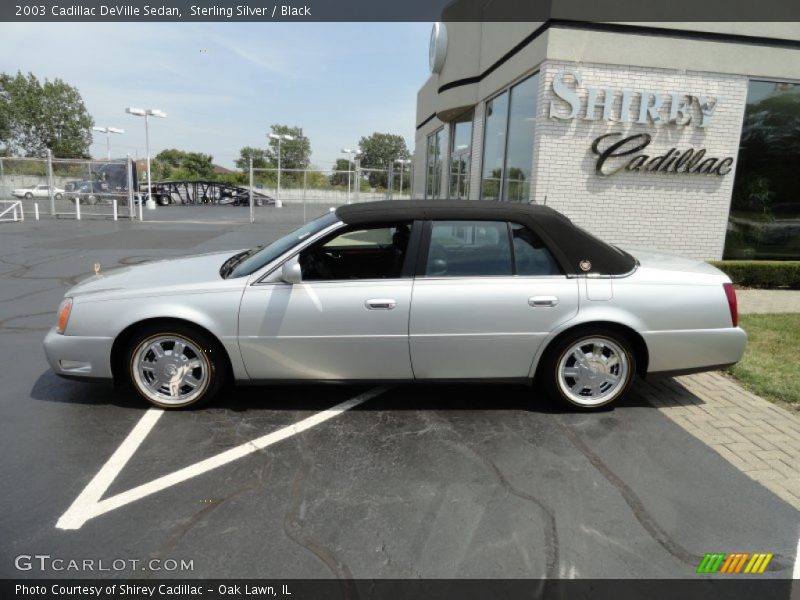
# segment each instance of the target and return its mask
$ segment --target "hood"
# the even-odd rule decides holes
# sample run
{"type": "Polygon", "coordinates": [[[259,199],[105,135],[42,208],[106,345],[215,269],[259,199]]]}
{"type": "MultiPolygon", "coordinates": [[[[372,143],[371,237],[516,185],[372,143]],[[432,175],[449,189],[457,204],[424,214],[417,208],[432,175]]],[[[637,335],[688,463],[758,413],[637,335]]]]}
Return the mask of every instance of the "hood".
{"type": "Polygon", "coordinates": [[[653,252],[636,248],[623,248],[629,253],[638,260],[642,267],[664,271],[673,271],[687,273],[694,273],[710,275],[722,275],[723,273],[715,267],[701,260],[653,252]]]}
{"type": "Polygon", "coordinates": [[[155,293],[168,293],[172,290],[182,290],[188,287],[201,286],[224,282],[219,273],[220,266],[230,257],[243,250],[217,252],[193,256],[155,261],[142,264],[111,269],[92,276],[80,282],[68,291],[66,295],[76,297],[91,294],[118,292],[137,294],[144,292],[155,293]]]}

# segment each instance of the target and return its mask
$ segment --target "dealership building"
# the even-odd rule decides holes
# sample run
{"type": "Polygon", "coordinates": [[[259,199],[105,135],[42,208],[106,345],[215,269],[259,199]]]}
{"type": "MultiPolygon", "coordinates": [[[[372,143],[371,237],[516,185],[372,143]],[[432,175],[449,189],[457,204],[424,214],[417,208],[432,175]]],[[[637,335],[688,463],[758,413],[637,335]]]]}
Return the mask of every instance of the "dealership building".
{"type": "Polygon", "coordinates": [[[551,20],[544,22],[449,22],[434,24],[430,49],[431,76],[417,94],[414,195],[432,199],[453,198],[547,204],[607,241],[633,248],[646,248],[703,259],[729,258],[800,259],[800,23],[606,23],[551,20]]]}

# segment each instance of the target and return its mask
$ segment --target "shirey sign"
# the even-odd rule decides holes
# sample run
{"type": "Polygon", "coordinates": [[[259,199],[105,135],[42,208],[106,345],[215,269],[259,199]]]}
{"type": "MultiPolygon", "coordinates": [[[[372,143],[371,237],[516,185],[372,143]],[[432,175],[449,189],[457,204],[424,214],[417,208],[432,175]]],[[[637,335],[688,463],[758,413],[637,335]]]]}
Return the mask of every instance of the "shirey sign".
{"type": "MultiPolygon", "coordinates": [[[[552,84],[552,90],[558,100],[550,100],[549,118],[567,121],[579,118],[588,121],[600,120],[617,123],[633,123],[652,126],[667,125],[682,127],[691,126],[706,128],[710,126],[716,109],[720,103],[720,98],[682,93],[664,94],[650,90],[640,90],[586,87],[586,101],[582,101],[577,91],[582,87],[580,73],[572,69],[557,72],[552,84]],[[695,106],[701,117],[693,120],[691,112],[695,106]],[[638,110],[633,110],[634,100],[638,100],[638,110]],[[666,99],[670,100],[668,109],[664,107],[666,99]]],[[[608,176],[622,171],[645,174],[663,173],[680,174],[697,174],[723,176],[731,172],[734,159],[708,156],[704,148],[671,149],[658,155],[643,153],[653,140],[649,133],[639,133],[624,137],[622,133],[607,133],[596,138],[591,145],[592,152],[597,156],[595,171],[598,175],[608,176]]]]}

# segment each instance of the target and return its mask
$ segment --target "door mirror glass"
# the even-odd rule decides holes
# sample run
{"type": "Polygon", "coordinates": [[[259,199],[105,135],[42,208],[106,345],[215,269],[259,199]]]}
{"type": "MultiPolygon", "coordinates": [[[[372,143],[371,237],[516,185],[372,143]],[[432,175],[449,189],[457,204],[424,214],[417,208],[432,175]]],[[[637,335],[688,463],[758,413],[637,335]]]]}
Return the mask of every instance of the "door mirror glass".
{"type": "Polygon", "coordinates": [[[302,273],[298,255],[294,256],[284,263],[281,270],[281,280],[286,283],[293,284],[298,284],[302,282],[302,273]]]}

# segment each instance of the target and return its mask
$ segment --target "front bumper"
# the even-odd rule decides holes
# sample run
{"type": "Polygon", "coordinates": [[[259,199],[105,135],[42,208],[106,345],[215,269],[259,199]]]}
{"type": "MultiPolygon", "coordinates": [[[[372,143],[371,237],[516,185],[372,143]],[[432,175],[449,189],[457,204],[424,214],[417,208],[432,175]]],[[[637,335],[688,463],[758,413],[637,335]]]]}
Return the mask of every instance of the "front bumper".
{"type": "Polygon", "coordinates": [[[113,379],[110,361],[113,338],[62,335],[57,333],[54,326],[48,333],[44,340],[44,351],[47,359],[54,372],[58,375],[65,377],[79,379],[113,379]]]}
{"type": "Polygon", "coordinates": [[[715,369],[734,364],[740,361],[745,351],[747,335],[740,327],[716,329],[642,332],[649,354],[648,374],[680,372],[696,372],[715,369]]]}

